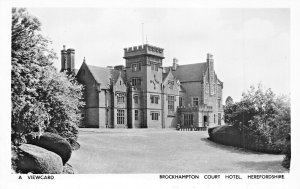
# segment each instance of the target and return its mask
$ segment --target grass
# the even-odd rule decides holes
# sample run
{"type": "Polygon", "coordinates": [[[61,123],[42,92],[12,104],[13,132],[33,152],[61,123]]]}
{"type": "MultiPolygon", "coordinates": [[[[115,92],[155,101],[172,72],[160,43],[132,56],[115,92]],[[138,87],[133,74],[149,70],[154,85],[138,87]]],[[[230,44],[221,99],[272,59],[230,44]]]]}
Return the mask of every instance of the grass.
{"type": "Polygon", "coordinates": [[[73,152],[72,156],[69,162],[78,173],[179,173],[268,173],[282,173],[288,171],[280,165],[284,157],[283,155],[276,155],[259,153],[248,151],[233,147],[226,146],[209,141],[207,131],[193,132],[177,131],[173,130],[145,129],[81,129],[79,135],[78,141],[81,146],[79,150],[73,152]]]}

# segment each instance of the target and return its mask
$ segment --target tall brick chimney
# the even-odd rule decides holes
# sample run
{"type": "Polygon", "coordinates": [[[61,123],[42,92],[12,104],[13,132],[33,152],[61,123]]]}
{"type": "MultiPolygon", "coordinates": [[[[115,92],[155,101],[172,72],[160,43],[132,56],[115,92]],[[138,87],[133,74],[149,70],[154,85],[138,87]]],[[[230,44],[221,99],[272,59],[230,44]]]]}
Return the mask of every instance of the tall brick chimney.
{"type": "Polygon", "coordinates": [[[63,46],[63,50],[61,50],[61,72],[62,72],[66,70],[69,72],[67,73],[75,73],[75,50],[70,48],[66,50],[66,46],[64,44],[63,46]]]}
{"type": "Polygon", "coordinates": [[[67,65],[67,50],[65,49],[66,47],[67,46],[63,45],[63,50],[61,50],[61,70],[60,71],[62,72],[66,69],[67,65]]]}
{"type": "Polygon", "coordinates": [[[173,58],[173,62],[172,69],[174,71],[176,71],[178,66],[179,66],[178,63],[178,59],[177,58],[173,58]]]}

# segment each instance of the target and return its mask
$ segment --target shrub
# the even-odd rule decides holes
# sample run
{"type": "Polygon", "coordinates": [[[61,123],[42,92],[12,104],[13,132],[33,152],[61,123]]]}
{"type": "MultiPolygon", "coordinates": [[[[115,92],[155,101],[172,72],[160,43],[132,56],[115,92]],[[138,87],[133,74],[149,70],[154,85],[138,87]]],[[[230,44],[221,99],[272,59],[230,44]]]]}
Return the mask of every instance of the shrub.
{"type": "Polygon", "coordinates": [[[284,151],[285,157],[282,163],[282,166],[288,169],[290,168],[291,152],[291,139],[290,134],[289,134],[286,139],[286,143],[284,151]]]}
{"type": "Polygon", "coordinates": [[[225,121],[230,124],[236,127],[240,130],[243,144],[246,148],[253,150],[270,153],[282,153],[285,147],[285,138],[290,131],[290,99],[286,96],[276,96],[271,89],[263,90],[260,84],[257,89],[252,86],[248,92],[243,94],[240,102],[232,103],[228,103],[225,107],[224,111],[225,115],[225,121]]]}
{"type": "Polygon", "coordinates": [[[72,149],[71,146],[67,140],[56,134],[52,133],[45,132],[39,137],[31,137],[33,138],[28,140],[28,142],[31,144],[44,148],[57,154],[60,156],[64,165],[70,158],[72,153],[72,149]]]}
{"type": "Polygon", "coordinates": [[[220,126],[216,127],[211,131],[209,135],[211,140],[225,145],[229,145],[238,147],[242,147],[241,136],[240,132],[238,129],[238,128],[231,126],[220,126]]]}
{"type": "Polygon", "coordinates": [[[44,174],[57,174],[62,173],[63,169],[62,159],[56,154],[43,148],[33,145],[27,144],[23,144],[18,148],[17,152],[17,156],[14,160],[14,162],[15,168],[17,173],[23,173],[44,174]]]}

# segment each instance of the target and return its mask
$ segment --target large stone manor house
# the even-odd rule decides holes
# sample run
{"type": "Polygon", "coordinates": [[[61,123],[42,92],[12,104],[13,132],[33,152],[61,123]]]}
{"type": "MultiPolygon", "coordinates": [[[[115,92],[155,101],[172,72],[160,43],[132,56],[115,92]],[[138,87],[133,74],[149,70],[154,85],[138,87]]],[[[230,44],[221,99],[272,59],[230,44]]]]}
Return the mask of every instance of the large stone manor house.
{"type": "Polygon", "coordinates": [[[214,70],[214,62],[212,54],[207,54],[206,62],[191,64],[179,65],[178,60],[174,57],[172,66],[168,67],[163,67],[164,49],[147,44],[123,49],[124,53],[125,65],[119,65],[112,67],[101,67],[89,65],[84,59],[82,64],[79,70],[75,70],[75,49],[63,49],[61,52],[61,71],[68,70],[76,74],[77,80],[85,86],[84,97],[86,105],[83,114],[83,123],[84,127],[104,128],[174,128],[179,124],[186,127],[199,127],[214,126],[224,124],[222,98],[223,83],[218,78],[214,70]]]}

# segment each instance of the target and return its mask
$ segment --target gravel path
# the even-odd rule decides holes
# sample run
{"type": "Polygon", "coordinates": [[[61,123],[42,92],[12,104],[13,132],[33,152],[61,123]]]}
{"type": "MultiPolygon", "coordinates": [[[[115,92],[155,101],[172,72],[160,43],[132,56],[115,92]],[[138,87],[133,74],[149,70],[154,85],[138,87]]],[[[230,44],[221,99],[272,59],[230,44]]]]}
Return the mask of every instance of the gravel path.
{"type": "Polygon", "coordinates": [[[208,140],[208,135],[206,131],[197,132],[168,130],[135,129],[80,129],[78,142],[82,145],[79,150],[73,152],[72,156],[69,162],[75,169],[79,173],[180,173],[274,173],[283,173],[288,171],[280,165],[284,156],[259,153],[243,150],[238,148],[221,145],[208,140]]]}

